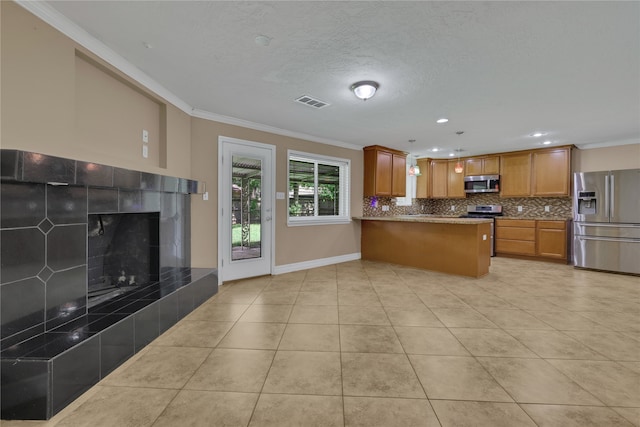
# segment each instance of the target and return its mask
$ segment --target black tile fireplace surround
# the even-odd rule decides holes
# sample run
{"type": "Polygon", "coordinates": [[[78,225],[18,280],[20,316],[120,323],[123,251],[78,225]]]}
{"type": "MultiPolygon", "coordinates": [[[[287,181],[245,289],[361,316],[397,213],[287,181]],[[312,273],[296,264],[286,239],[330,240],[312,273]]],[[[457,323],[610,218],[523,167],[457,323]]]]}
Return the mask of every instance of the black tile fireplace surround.
{"type": "MultiPolygon", "coordinates": [[[[0,355],[2,419],[48,419],[118,366],[218,291],[216,270],[190,268],[190,193],[198,192],[199,182],[14,150],[0,150],[0,355]],[[157,252],[156,262],[151,255],[142,271],[149,271],[148,278],[134,267],[127,266],[126,285],[130,292],[114,292],[109,300],[89,302],[89,285],[93,279],[90,273],[101,255],[89,248],[90,234],[100,220],[129,224],[122,229],[128,238],[139,233],[149,240],[141,246],[157,252]],[[152,232],[138,232],[148,227],[152,232]]],[[[114,263],[126,264],[121,258],[114,263]]],[[[113,232],[104,227],[104,234],[113,232]]]]}

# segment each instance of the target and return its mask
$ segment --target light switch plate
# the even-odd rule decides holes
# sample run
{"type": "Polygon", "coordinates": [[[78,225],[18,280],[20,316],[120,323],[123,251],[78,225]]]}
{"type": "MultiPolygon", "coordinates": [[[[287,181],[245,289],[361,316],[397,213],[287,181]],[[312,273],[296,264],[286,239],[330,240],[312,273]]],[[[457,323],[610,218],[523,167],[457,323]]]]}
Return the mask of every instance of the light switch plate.
{"type": "Polygon", "coordinates": [[[143,158],[148,158],[148,147],[147,145],[143,145],[142,148],[142,154],[143,158]]]}
{"type": "Polygon", "coordinates": [[[280,200],[284,200],[285,198],[285,193],[283,192],[276,192],[276,199],[280,200]]]}
{"type": "Polygon", "coordinates": [[[143,129],[142,132],[142,139],[143,143],[148,143],[149,141],[149,135],[148,131],[143,129]]]}

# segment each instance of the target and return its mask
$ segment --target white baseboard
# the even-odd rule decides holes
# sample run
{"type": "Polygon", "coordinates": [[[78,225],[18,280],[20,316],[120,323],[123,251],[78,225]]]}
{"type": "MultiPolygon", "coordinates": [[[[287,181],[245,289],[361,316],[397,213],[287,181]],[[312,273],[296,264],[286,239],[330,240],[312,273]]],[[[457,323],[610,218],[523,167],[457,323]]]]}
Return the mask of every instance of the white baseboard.
{"type": "Polygon", "coordinates": [[[331,265],[361,259],[361,253],[354,253],[350,254],[301,262],[276,266],[273,269],[273,275],[277,275],[297,271],[331,265]]]}

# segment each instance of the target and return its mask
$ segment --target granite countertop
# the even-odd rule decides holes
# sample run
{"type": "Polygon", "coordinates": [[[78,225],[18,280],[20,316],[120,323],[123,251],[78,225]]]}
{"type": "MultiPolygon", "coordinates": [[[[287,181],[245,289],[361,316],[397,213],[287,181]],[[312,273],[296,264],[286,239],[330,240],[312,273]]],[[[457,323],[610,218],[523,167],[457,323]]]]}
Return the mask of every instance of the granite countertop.
{"type": "Polygon", "coordinates": [[[478,218],[462,218],[450,216],[448,217],[423,214],[425,215],[402,215],[378,217],[352,217],[356,220],[379,221],[410,222],[435,223],[458,224],[469,224],[471,225],[483,223],[492,223],[494,219],[478,218]]]}
{"type": "Polygon", "coordinates": [[[540,217],[518,216],[501,216],[497,218],[499,219],[522,220],[532,220],[555,221],[564,221],[571,220],[573,219],[569,217],[551,216],[540,217]]]}

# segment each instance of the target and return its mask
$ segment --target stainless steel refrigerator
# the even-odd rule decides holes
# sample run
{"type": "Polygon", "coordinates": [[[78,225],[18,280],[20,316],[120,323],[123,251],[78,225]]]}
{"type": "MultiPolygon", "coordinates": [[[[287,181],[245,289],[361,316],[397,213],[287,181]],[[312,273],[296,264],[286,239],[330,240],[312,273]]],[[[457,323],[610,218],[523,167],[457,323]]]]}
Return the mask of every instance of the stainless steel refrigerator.
{"type": "Polygon", "coordinates": [[[574,173],[573,199],[574,221],[574,239],[573,250],[574,266],[580,267],[626,273],[640,274],[640,169],[597,172],[574,173]]]}

